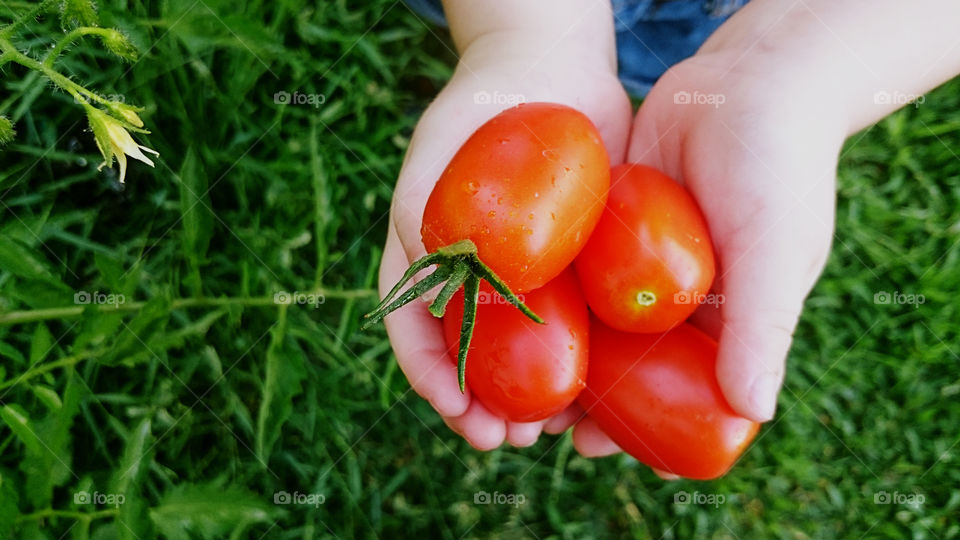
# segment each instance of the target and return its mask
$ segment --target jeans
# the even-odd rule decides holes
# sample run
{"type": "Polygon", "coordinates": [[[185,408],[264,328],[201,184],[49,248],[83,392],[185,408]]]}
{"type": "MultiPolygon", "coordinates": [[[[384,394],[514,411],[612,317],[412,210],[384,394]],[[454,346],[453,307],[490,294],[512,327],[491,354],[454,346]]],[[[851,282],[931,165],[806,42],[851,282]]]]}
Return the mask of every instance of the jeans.
{"type": "MultiPolygon", "coordinates": [[[[693,55],[700,46],[722,23],[749,0],[612,0],[616,35],[619,72],[620,79],[630,94],[639,97],[644,96],[660,76],[671,66],[693,55]]],[[[404,0],[408,6],[425,19],[432,23],[445,26],[445,20],[440,0],[404,0]]]]}

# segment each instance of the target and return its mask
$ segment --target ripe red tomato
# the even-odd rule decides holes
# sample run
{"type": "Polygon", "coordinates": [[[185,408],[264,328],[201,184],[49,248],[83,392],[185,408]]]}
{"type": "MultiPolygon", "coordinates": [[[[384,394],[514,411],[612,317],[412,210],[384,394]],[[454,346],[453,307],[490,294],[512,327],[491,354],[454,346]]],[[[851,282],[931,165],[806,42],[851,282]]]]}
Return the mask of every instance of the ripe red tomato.
{"type": "MultiPolygon", "coordinates": [[[[516,422],[530,422],[548,418],[560,412],[573,402],[586,384],[588,353],[589,317],[587,307],[572,270],[567,270],[541,288],[522,295],[525,303],[545,320],[547,324],[537,324],[499,296],[482,289],[473,336],[466,366],[466,382],[473,396],[478,399],[495,415],[516,422]]],[[[445,336],[452,361],[456,362],[463,307],[463,293],[461,289],[451,301],[443,319],[445,336]]]]}
{"type": "Polygon", "coordinates": [[[663,332],[682,322],[696,309],[711,286],[715,275],[715,261],[707,224],[695,201],[685,188],[655,169],[638,164],[626,164],[614,168],[611,173],[611,187],[606,208],[592,235],[574,263],[591,310],[606,324],[620,330],[635,332],[663,332]]]}
{"type": "Polygon", "coordinates": [[[426,204],[421,232],[427,252],[468,238],[476,244],[479,257],[516,293],[536,289],[560,274],[573,260],[589,237],[603,210],[609,184],[609,160],[597,129],[585,115],[567,106],[547,103],[529,103],[505,110],[477,129],[454,156],[440,177],[426,204]]]}
{"type": "Polygon", "coordinates": [[[590,339],[590,362],[587,387],[580,395],[579,402],[605,433],[628,453],[649,466],[688,478],[711,479],[725,474],[743,452],[758,430],[759,424],[737,415],[723,397],[715,375],[717,346],[715,341],[686,322],[663,334],[637,334],[617,331],[594,319],[590,339]]]}

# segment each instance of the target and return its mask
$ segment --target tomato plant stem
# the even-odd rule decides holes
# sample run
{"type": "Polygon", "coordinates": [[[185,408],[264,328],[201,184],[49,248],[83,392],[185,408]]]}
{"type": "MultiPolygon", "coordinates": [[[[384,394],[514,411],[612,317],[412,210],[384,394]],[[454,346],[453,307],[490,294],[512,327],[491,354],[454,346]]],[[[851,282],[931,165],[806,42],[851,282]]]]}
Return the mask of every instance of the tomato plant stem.
{"type": "Polygon", "coordinates": [[[379,305],[371,312],[365,315],[361,329],[366,329],[384,319],[388,314],[422,296],[442,283],[442,288],[427,310],[437,318],[443,317],[449,302],[462,285],[465,291],[464,312],[458,350],[458,381],[461,392],[465,391],[465,365],[476,317],[480,281],[485,280],[506,300],[535,322],[543,324],[543,319],[530,310],[492,270],[479,259],[476,246],[471,240],[462,240],[443,247],[411,264],[398,282],[384,297],[379,305]],[[438,269],[400,294],[401,289],[420,271],[432,265],[437,265],[438,269]]]}

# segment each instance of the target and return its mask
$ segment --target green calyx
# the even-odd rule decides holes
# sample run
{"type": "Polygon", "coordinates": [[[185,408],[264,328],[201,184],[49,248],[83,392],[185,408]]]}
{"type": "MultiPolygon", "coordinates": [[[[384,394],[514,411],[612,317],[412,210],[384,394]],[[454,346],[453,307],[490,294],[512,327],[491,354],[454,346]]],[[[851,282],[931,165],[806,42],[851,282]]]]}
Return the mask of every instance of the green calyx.
{"type": "Polygon", "coordinates": [[[376,308],[365,316],[361,329],[364,330],[379,322],[387,315],[428,292],[443,283],[442,287],[428,309],[433,316],[440,318],[445,314],[447,305],[458,289],[464,288],[464,309],[458,349],[458,381],[461,392],[465,391],[465,366],[476,318],[480,281],[485,280],[508,302],[516,307],[533,321],[543,325],[544,320],[530,310],[490,268],[479,259],[476,246],[471,240],[462,240],[438,249],[434,252],[414,262],[376,308]],[[416,283],[401,294],[401,289],[415,274],[432,265],[437,265],[437,269],[424,279],[416,283]]]}

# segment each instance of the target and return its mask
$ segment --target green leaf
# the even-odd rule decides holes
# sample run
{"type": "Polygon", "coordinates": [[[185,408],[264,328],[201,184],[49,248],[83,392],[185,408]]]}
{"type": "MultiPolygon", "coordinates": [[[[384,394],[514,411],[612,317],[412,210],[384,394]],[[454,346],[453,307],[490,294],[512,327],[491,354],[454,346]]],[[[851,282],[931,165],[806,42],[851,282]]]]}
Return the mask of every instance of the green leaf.
{"type": "MultiPolygon", "coordinates": [[[[115,365],[122,362],[131,365],[148,360],[163,353],[163,348],[154,347],[154,341],[163,338],[170,314],[170,304],[168,299],[162,296],[157,296],[148,301],[132,320],[126,323],[119,323],[119,334],[107,353],[98,358],[98,362],[108,365],[115,365]]],[[[91,316],[97,317],[102,315],[98,313],[91,316]]]]}
{"type": "Polygon", "coordinates": [[[293,398],[302,392],[301,381],[306,377],[305,360],[303,353],[292,340],[285,340],[287,305],[280,305],[277,324],[271,329],[271,339],[266,356],[266,371],[261,403],[258,414],[255,452],[262,465],[266,466],[274,445],[279,437],[284,424],[293,412],[293,398]]]}
{"type": "Polygon", "coordinates": [[[41,279],[62,285],[59,279],[52,274],[45,261],[39,258],[29,249],[19,242],[11,239],[5,239],[0,245],[0,270],[5,270],[16,276],[29,279],[41,279]]]}
{"type": "Polygon", "coordinates": [[[150,418],[143,418],[128,435],[124,453],[118,466],[114,471],[110,486],[110,493],[123,494],[124,502],[119,508],[118,520],[126,526],[118,528],[119,538],[130,540],[155,536],[152,530],[152,522],[146,519],[146,504],[141,494],[140,486],[145,471],[149,469],[152,458],[149,454],[153,447],[152,425],[150,418]]]}
{"type": "Polygon", "coordinates": [[[24,490],[27,500],[36,508],[44,508],[51,505],[54,487],[62,485],[72,477],[70,464],[72,460],[70,445],[73,420],[79,409],[79,402],[84,387],[72,370],[68,377],[61,406],[40,420],[32,420],[23,409],[16,405],[6,407],[0,411],[0,415],[26,447],[24,458],[19,465],[26,479],[24,490]]]}
{"type": "Polygon", "coordinates": [[[14,479],[10,473],[4,469],[0,469],[0,538],[13,538],[12,534],[14,525],[19,512],[18,506],[19,494],[15,486],[14,479]]]}
{"type": "Polygon", "coordinates": [[[38,323],[31,340],[30,355],[30,365],[32,366],[42,361],[49,353],[54,345],[54,339],[46,325],[41,322],[38,323]]]}
{"type": "Polygon", "coordinates": [[[18,349],[0,340],[0,357],[6,357],[21,365],[27,364],[27,360],[18,349]]]}
{"type": "Polygon", "coordinates": [[[114,257],[101,252],[94,252],[94,262],[109,290],[117,293],[128,294],[133,292],[125,289],[123,279],[125,272],[123,267],[119,260],[114,257]]]}
{"type": "Polygon", "coordinates": [[[63,404],[58,394],[52,389],[46,386],[40,385],[31,385],[31,389],[36,397],[51,411],[57,411],[61,409],[63,404]]]}
{"type": "Polygon", "coordinates": [[[276,508],[267,502],[269,498],[256,496],[251,492],[234,487],[224,487],[216,483],[202,485],[192,484],[184,484],[167,492],[158,505],[149,510],[150,517],[158,529],[162,537],[174,540],[189,540],[193,538],[225,538],[236,527],[245,527],[251,524],[269,522],[276,508]]]}
{"type": "Polygon", "coordinates": [[[39,454],[42,450],[43,446],[31,423],[28,413],[18,404],[7,405],[0,409],[0,417],[23,444],[26,448],[28,454],[39,454]]]}
{"type": "Polygon", "coordinates": [[[181,222],[183,229],[183,251],[189,266],[189,276],[193,295],[202,296],[200,269],[204,262],[212,234],[214,219],[208,194],[208,181],[206,173],[195,149],[191,146],[187,151],[179,172],[180,204],[181,222]]]}

